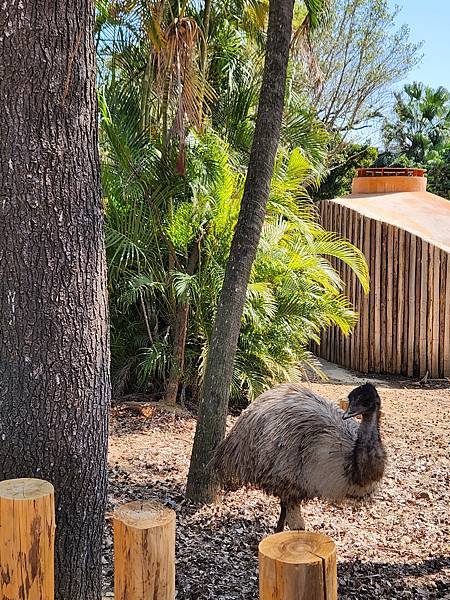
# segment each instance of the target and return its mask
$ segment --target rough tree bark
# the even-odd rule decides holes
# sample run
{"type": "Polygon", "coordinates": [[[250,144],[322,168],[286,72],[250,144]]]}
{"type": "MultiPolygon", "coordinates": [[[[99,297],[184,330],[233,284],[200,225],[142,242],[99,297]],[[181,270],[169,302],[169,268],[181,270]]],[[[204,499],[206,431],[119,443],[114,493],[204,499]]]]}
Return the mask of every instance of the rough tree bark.
{"type": "Polygon", "coordinates": [[[54,483],[57,502],[56,597],[61,600],[99,600],[101,596],[101,556],[107,476],[106,465],[109,388],[109,363],[105,261],[99,176],[95,82],[95,53],[93,44],[94,2],[90,0],[9,0],[0,10],[0,111],[0,221],[3,229],[0,238],[0,479],[35,476],[54,483]]]}
{"type": "Polygon", "coordinates": [[[218,489],[211,474],[206,467],[216,446],[224,438],[229,395],[235,355],[250,272],[256,253],[264,220],[276,153],[279,141],[284,104],[285,86],[291,36],[294,0],[271,0],[270,5],[265,64],[254,137],[242,202],[238,222],[235,230],[212,334],[198,419],[187,485],[187,497],[198,502],[213,502],[218,489]]]}

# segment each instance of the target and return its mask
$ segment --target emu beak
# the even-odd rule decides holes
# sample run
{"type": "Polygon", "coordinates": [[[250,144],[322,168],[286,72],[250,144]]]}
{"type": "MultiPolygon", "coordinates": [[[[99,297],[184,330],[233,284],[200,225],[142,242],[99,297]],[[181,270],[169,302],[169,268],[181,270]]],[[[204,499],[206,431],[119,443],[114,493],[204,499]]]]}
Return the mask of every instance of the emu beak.
{"type": "Polygon", "coordinates": [[[350,409],[348,408],[344,413],[342,416],[342,420],[346,420],[352,416],[349,412],[350,409]]]}
{"type": "Polygon", "coordinates": [[[358,409],[358,407],[351,407],[349,406],[342,416],[342,420],[346,420],[352,417],[362,414],[363,410],[358,409]]]}

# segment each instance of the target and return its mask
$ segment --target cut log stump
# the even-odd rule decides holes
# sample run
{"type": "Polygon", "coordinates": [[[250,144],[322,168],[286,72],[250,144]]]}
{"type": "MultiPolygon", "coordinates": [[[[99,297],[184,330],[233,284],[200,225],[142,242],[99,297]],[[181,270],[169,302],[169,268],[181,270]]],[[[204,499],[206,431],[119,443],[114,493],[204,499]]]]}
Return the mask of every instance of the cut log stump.
{"type": "Polygon", "coordinates": [[[49,482],[28,478],[8,480],[0,482],[0,598],[19,600],[54,600],[54,549],[55,527],[54,488],[49,482]]]}
{"type": "Polygon", "coordinates": [[[136,501],[121,506],[114,512],[114,532],[115,600],[173,600],[175,596],[175,512],[156,502],[150,501],[136,501]]]}
{"type": "Polygon", "coordinates": [[[312,532],[288,531],[269,536],[260,542],[259,549],[259,578],[260,600],[337,600],[337,578],[336,551],[334,542],[323,534],[312,532]]]}

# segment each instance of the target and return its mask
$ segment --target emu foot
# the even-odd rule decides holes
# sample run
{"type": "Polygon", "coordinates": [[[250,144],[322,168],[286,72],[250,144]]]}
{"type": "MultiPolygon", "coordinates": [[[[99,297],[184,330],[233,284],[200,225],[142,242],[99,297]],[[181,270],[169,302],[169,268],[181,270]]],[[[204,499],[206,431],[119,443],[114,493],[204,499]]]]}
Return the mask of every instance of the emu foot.
{"type": "Polygon", "coordinates": [[[274,533],[279,533],[283,531],[284,531],[285,523],[280,523],[280,520],[279,520],[274,530],[274,533]]]}
{"type": "Polygon", "coordinates": [[[279,533],[283,531],[284,529],[286,518],[286,507],[282,502],[280,505],[280,513],[278,521],[275,529],[275,533],[279,533]]]}
{"type": "Polygon", "coordinates": [[[305,522],[302,516],[301,511],[301,505],[300,504],[296,505],[287,507],[286,516],[286,521],[288,526],[290,530],[298,530],[305,531],[305,522]]]}

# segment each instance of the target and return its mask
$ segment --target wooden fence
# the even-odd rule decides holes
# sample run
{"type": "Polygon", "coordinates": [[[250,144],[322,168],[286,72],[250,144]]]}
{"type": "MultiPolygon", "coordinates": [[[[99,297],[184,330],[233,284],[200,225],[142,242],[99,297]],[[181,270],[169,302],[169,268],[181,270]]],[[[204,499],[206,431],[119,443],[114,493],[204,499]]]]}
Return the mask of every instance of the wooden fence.
{"type": "Polygon", "coordinates": [[[321,222],[325,229],[338,232],[362,250],[368,263],[371,281],[371,292],[366,296],[351,270],[335,259],[332,264],[340,273],[346,285],[345,292],[360,315],[360,320],[351,336],[344,336],[336,326],[322,333],[320,346],[315,348],[317,354],[327,360],[364,373],[387,373],[423,377],[427,373],[430,378],[450,377],[450,259],[446,251],[396,226],[363,215],[356,211],[335,201],[322,201],[320,205],[321,222]]]}

